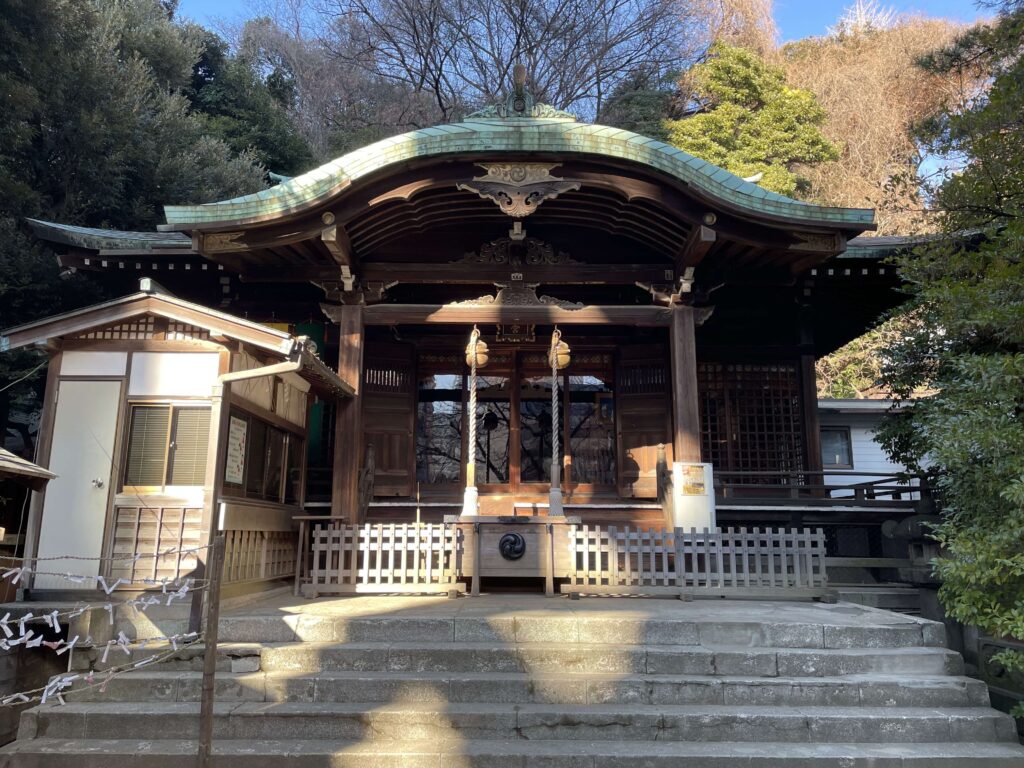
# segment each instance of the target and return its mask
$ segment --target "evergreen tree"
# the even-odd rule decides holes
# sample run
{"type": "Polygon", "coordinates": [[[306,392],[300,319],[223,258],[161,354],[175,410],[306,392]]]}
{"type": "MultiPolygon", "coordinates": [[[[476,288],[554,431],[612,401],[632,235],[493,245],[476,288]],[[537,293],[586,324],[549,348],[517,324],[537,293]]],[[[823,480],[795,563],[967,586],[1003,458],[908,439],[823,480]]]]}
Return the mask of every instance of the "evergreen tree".
{"type": "MultiPolygon", "coordinates": [[[[150,229],[160,222],[163,204],[214,200],[262,189],[265,172],[250,151],[235,151],[208,130],[206,119],[194,112],[180,89],[188,85],[202,45],[195,33],[174,23],[166,6],[154,0],[7,0],[0,7],[0,92],[6,97],[0,115],[0,329],[73,308],[100,298],[100,288],[76,275],[60,279],[54,255],[27,236],[23,219],[30,216],[89,226],[150,229]]],[[[29,408],[43,378],[39,371],[19,381],[39,366],[41,358],[29,352],[0,355],[0,434],[6,435],[10,403],[29,408]]]]}
{"type": "MultiPolygon", "coordinates": [[[[931,471],[941,498],[943,518],[935,534],[944,551],[935,568],[943,583],[939,594],[950,615],[995,636],[1024,640],[1024,288],[1024,45],[1024,8],[1005,7],[994,23],[971,31],[925,63],[935,71],[968,73],[981,63],[986,68],[990,85],[985,93],[952,105],[922,129],[922,141],[960,166],[930,193],[942,221],[945,238],[901,261],[900,270],[911,291],[916,323],[887,351],[886,383],[896,396],[906,399],[922,389],[935,393],[915,400],[891,419],[884,432],[885,443],[896,460],[931,471]]],[[[1024,654],[1004,654],[1002,662],[1024,672],[1024,654]]]]}
{"type": "Polygon", "coordinates": [[[598,122],[633,131],[641,135],[668,141],[669,137],[666,120],[677,116],[678,90],[675,76],[660,76],[640,70],[631,78],[620,83],[608,99],[602,112],[598,117],[598,122]]]}
{"type": "Polygon", "coordinates": [[[838,148],[823,136],[820,129],[827,116],[809,91],[788,86],[782,69],[768,64],[745,49],[718,43],[711,47],[709,59],[689,70],[684,80],[691,87],[693,98],[693,116],[666,122],[670,142],[684,151],[745,178],[760,175],[759,184],[767,189],[790,196],[806,190],[806,185],[794,169],[799,164],[812,164],[839,158],[838,148]]]}
{"type": "Polygon", "coordinates": [[[221,139],[237,153],[251,149],[260,163],[271,171],[293,176],[307,170],[313,163],[312,153],[307,143],[301,138],[286,112],[291,105],[293,86],[286,73],[276,69],[269,74],[266,80],[262,79],[251,61],[242,56],[231,56],[226,41],[212,33],[200,29],[203,34],[202,51],[195,66],[187,93],[193,108],[206,116],[206,131],[221,139]]]}

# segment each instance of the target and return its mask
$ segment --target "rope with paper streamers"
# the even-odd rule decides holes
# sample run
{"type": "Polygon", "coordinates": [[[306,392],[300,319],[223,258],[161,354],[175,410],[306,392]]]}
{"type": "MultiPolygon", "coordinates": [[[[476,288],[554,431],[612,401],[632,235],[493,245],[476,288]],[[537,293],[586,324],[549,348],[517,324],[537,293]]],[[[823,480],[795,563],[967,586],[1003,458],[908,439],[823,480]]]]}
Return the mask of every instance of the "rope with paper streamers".
{"type": "MultiPolygon", "coordinates": [[[[20,706],[37,702],[44,704],[51,699],[56,699],[61,705],[65,704],[63,692],[79,679],[85,681],[86,685],[76,689],[80,691],[99,688],[100,692],[105,692],[107,685],[116,677],[143,667],[169,659],[184,650],[202,642],[202,635],[191,633],[195,636],[190,642],[180,645],[172,644],[172,649],[138,661],[108,668],[102,672],[72,673],[54,677],[44,686],[29,690],[8,695],[0,699],[0,708],[20,706]],[[97,674],[102,674],[103,680],[96,681],[97,674]]],[[[131,651],[126,650],[129,656],[131,651]]]]}
{"type": "Polygon", "coordinates": [[[183,548],[170,548],[166,550],[145,554],[140,553],[99,557],[89,557],[77,555],[63,555],[29,558],[10,555],[0,555],[0,561],[41,562],[45,561],[68,560],[99,562],[137,562],[143,559],[157,559],[179,554],[196,554],[203,550],[209,549],[212,545],[198,545],[193,547],[183,548]]]}
{"type": "MultiPolygon", "coordinates": [[[[20,645],[27,647],[38,647],[42,645],[56,649],[61,647],[69,641],[44,641],[42,635],[35,635],[34,630],[26,626],[31,623],[44,623],[55,633],[59,634],[62,630],[61,623],[62,618],[67,623],[88,611],[97,610],[107,610],[109,627],[114,625],[114,612],[118,606],[132,607],[138,613],[145,613],[147,608],[157,604],[169,605],[176,599],[184,598],[190,591],[194,593],[203,591],[206,587],[189,590],[186,584],[181,590],[166,593],[166,601],[153,595],[143,596],[130,600],[91,605],[80,605],[73,609],[66,611],[54,610],[38,614],[28,612],[17,618],[12,618],[10,611],[0,618],[0,631],[3,635],[0,639],[0,650],[9,650],[20,645]],[[17,626],[17,635],[11,627],[17,626]]],[[[152,642],[159,638],[150,638],[146,640],[132,642],[152,642]]],[[[88,637],[84,645],[91,645],[92,638],[88,637]]],[[[78,637],[69,643],[72,648],[78,637]]],[[[182,637],[175,634],[174,639],[182,637]]]]}
{"type": "Polygon", "coordinates": [[[100,575],[86,575],[63,572],[39,571],[26,566],[18,566],[4,571],[0,577],[0,581],[12,578],[12,584],[18,584],[26,575],[33,573],[38,576],[48,576],[62,578],[72,583],[81,584],[87,581],[94,581],[108,595],[120,586],[142,585],[146,589],[161,587],[164,593],[168,584],[172,583],[176,586],[186,583],[204,585],[208,583],[208,579],[196,579],[192,577],[179,577],[175,579],[162,578],[164,579],[147,578],[134,580],[130,579],[118,578],[112,582],[108,582],[107,577],[100,575]]]}
{"type": "Polygon", "coordinates": [[[115,611],[123,606],[133,608],[137,615],[156,605],[170,606],[174,602],[208,589],[210,580],[191,577],[128,579],[89,574],[37,570],[29,565],[64,560],[131,564],[146,559],[156,560],[176,555],[189,555],[210,547],[171,548],[153,553],[106,557],[87,557],[74,555],[31,558],[0,556],[0,569],[7,568],[0,575],[0,581],[10,580],[15,586],[30,574],[61,578],[75,584],[94,582],[108,597],[119,587],[141,587],[143,593],[131,599],[91,604],[78,604],[74,609],[45,611],[37,615],[30,611],[14,619],[9,610],[0,619],[0,651],[10,651],[19,647],[52,649],[58,657],[68,654],[69,662],[74,649],[103,649],[100,663],[106,665],[111,652],[121,651],[131,657],[133,648],[143,649],[154,643],[167,643],[171,649],[139,661],[109,668],[102,673],[104,680],[94,684],[95,673],[57,675],[44,686],[0,697],[0,709],[56,699],[61,704],[65,703],[62,694],[76,680],[86,680],[84,689],[99,688],[102,692],[114,677],[169,658],[202,640],[200,633],[192,632],[130,640],[121,630],[116,639],[97,644],[91,635],[82,640],[79,634],[66,639],[47,640],[30,625],[44,624],[58,636],[65,628],[60,625],[63,618],[70,636],[70,621],[90,611],[106,610],[110,627],[114,625],[115,611]]]}

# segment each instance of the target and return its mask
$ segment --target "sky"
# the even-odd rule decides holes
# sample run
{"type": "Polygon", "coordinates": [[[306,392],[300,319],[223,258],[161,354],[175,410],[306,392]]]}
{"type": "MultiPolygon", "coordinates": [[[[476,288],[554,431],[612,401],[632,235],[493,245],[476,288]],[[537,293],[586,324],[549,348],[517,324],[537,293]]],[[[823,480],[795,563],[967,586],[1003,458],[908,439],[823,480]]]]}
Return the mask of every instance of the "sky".
{"type": "MultiPolygon", "coordinates": [[[[824,34],[853,0],[775,0],[775,15],[782,42],[794,40],[809,36],[824,34]]],[[[971,21],[984,15],[976,7],[973,0],[897,0],[889,2],[882,0],[881,5],[899,12],[951,18],[960,21],[971,21]]],[[[219,19],[230,21],[242,20],[251,14],[249,0],[180,0],[179,14],[211,26],[219,19]]]]}

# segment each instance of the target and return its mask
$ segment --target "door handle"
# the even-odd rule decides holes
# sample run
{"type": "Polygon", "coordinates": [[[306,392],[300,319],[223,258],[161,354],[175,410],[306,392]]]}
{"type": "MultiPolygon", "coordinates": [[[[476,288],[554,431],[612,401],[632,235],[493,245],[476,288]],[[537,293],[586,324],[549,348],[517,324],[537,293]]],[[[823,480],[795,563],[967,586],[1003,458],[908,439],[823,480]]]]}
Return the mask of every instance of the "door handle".
{"type": "Polygon", "coordinates": [[[91,483],[95,488],[99,489],[104,487],[104,481],[100,478],[96,478],[91,481],[91,483]]]}

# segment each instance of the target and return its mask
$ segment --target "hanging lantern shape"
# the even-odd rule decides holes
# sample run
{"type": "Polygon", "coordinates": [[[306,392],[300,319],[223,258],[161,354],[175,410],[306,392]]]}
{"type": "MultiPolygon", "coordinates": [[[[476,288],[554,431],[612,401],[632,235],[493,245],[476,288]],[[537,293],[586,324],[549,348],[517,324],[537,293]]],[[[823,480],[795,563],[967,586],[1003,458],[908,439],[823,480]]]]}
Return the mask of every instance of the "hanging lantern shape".
{"type": "Polygon", "coordinates": [[[549,363],[553,369],[559,370],[563,370],[568,367],[571,361],[570,348],[568,344],[561,340],[561,331],[556,327],[553,332],[552,337],[551,346],[549,350],[549,363]]]}
{"type": "Polygon", "coordinates": [[[474,360],[476,368],[481,368],[486,366],[489,360],[489,352],[488,345],[482,340],[478,329],[474,327],[470,340],[465,350],[466,360],[467,367],[474,367],[474,360]]]}

